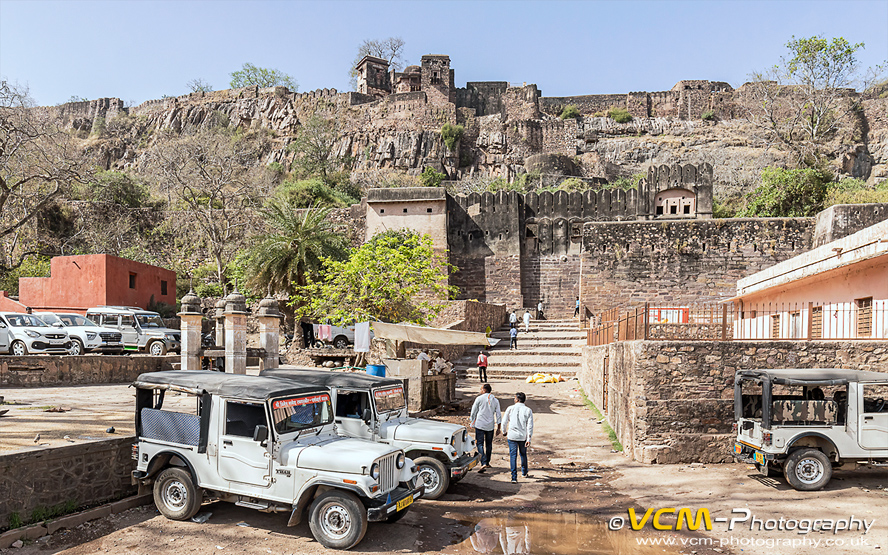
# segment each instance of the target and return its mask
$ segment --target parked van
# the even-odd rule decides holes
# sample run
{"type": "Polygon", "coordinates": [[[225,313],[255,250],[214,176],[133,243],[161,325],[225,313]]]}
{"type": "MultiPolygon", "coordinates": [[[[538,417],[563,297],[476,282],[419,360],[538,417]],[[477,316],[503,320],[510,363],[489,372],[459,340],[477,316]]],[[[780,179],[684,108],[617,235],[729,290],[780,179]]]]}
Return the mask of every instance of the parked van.
{"type": "Polygon", "coordinates": [[[115,329],[121,332],[124,348],[128,351],[138,351],[147,352],[155,356],[161,356],[170,351],[175,352],[180,352],[181,346],[181,330],[167,328],[158,313],[142,309],[138,307],[116,306],[101,306],[87,310],[87,318],[100,326],[115,329]]]}

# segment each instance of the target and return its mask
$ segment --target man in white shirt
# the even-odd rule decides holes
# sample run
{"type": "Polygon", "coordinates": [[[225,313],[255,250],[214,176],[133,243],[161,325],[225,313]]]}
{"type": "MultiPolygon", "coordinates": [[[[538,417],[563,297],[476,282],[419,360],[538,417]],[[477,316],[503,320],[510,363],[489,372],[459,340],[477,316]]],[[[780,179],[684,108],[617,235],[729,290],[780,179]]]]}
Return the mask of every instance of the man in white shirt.
{"type": "Polygon", "coordinates": [[[502,427],[506,434],[508,442],[510,455],[510,464],[512,483],[517,483],[516,455],[520,454],[521,459],[522,477],[529,477],[528,471],[527,448],[530,444],[533,431],[533,415],[531,410],[525,405],[526,395],[519,391],[515,396],[515,403],[506,410],[503,416],[502,427]]]}
{"type": "Polygon", "coordinates": [[[516,327],[518,320],[518,318],[514,310],[513,310],[509,316],[510,328],[512,328],[516,327]]]}
{"type": "Polygon", "coordinates": [[[525,328],[525,332],[529,332],[529,325],[531,317],[531,316],[528,310],[525,310],[523,317],[523,320],[525,328]]]}
{"type": "Polygon", "coordinates": [[[501,414],[499,401],[491,392],[491,386],[486,383],[481,386],[481,393],[474,402],[470,414],[471,426],[475,428],[477,449],[479,453],[481,466],[478,473],[483,472],[490,466],[493,435],[500,432],[501,414]]]}
{"type": "Polygon", "coordinates": [[[422,360],[429,361],[431,360],[427,350],[423,349],[417,357],[417,360],[422,360]]]}

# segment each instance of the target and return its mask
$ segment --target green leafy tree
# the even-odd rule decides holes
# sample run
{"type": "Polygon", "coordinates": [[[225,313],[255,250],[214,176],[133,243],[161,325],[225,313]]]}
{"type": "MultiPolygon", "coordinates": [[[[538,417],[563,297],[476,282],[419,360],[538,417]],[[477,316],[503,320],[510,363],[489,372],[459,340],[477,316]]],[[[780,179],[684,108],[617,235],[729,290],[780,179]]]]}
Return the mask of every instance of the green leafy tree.
{"type": "Polygon", "coordinates": [[[278,188],[277,193],[296,209],[308,208],[312,205],[323,208],[343,208],[355,203],[359,200],[340,192],[329,186],[319,179],[311,179],[292,181],[286,181],[278,188]]]}
{"type": "Polygon", "coordinates": [[[245,271],[248,285],[256,290],[292,294],[294,289],[306,286],[309,279],[317,278],[325,259],[340,260],[345,258],[347,243],[344,235],[336,230],[328,217],[331,209],[312,207],[301,211],[286,198],[273,198],[260,211],[265,226],[269,231],[258,236],[246,254],[245,271]]]}
{"type": "Polygon", "coordinates": [[[387,37],[389,38],[379,40],[373,39],[366,39],[360,44],[355,58],[351,65],[349,73],[351,87],[356,89],[358,74],[356,67],[363,58],[368,55],[389,61],[389,70],[401,71],[405,63],[402,56],[405,43],[403,39],[399,37],[387,37]]]}
{"type": "Polygon", "coordinates": [[[438,187],[445,178],[447,176],[443,173],[439,172],[430,166],[426,166],[419,177],[423,187],[438,187]]]}
{"type": "Polygon", "coordinates": [[[607,115],[618,123],[628,123],[633,119],[631,114],[626,109],[620,108],[613,108],[609,110],[607,115]]]}
{"type": "Polygon", "coordinates": [[[0,290],[4,291],[13,296],[18,295],[19,291],[19,277],[50,277],[50,258],[43,256],[28,256],[22,259],[21,264],[11,271],[0,274],[0,290]]]}
{"type": "Polygon", "coordinates": [[[338,325],[356,321],[379,320],[389,322],[411,322],[423,324],[443,308],[441,301],[455,293],[456,289],[447,285],[446,273],[457,269],[447,262],[446,254],[433,251],[431,237],[406,230],[383,232],[351,252],[348,260],[325,259],[322,281],[309,281],[308,285],[298,290],[293,304],[300,307],[296,314],[329,320],[338,325]]]}
{"type": "Polygon", "coordinates": [[[852,44],[842,37],[827,39],[820,36],[805,38],[793,38],[786,45],[789,54],[781,58],[780,63],[769,69],[753,73],[747,87],[747,119],[758,127],[768,140],[794,152],[799,165],[816,163],[822,145],[859,107],[860,100],[849,94],[850,90],[858,88],[864,89],[878,78],[885,66],[862,70],[857,59],[857,52],[865,47],[863,43],[852,44]]]}
{"type": "Polygon", "coordinates": [[[239,88],[249,86],[258,86],[262,88],[278,86],[283,86],[294,92],[298,91],[298,85],[295,79],[289,75],[276,69],[264,68],[256,66],[250,63],[244,63],[241,70],[232,72],[230,84],[231,88],[239,88]]]}
{"type": "Polygon", "coordinates": [[[787,169],[768,167],[762,173],[762,184],[746,196],[746,206],[740,215],[746,217],[806,217],[813,216],[824,208],[832,176],[827,170],[819,168],[787,169]]]}
{"type": "Polygon", "coordinates": [[[443,139],[449,151],[454,151],[458,142],[462,137],[464,133],[464,127],[461,125],[454,125],[447,123],[442,126],[441,133],[443,139]]]}

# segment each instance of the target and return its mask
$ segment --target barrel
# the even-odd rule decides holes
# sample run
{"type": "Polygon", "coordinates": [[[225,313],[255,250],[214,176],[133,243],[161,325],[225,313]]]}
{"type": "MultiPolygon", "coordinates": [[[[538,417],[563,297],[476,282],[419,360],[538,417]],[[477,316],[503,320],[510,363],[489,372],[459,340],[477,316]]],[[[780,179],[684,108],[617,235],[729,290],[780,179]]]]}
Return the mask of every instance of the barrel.
{"type": "Polygon", "coordinates": [[[369,363],[366,367],[366,373],[369,375],[381,377],[385,377],[385,371],[386,367],[383,365],[369,365],[369,363]]]}

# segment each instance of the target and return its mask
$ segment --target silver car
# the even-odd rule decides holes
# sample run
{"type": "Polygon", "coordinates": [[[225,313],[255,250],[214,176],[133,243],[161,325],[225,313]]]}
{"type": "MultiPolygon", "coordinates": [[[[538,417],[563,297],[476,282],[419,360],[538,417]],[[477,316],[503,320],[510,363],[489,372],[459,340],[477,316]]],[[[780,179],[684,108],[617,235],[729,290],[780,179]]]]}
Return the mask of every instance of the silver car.
{"type": "Polygon", "coordinates": [[[23,356],[29,354],[45,353],[54,354],[67,354],[71,346],[71,341],[66,331],[48,325],[39,318],[31,314],[13,313],[0,313],[0,352],[6,352],[15,356],[23,356]]]}

